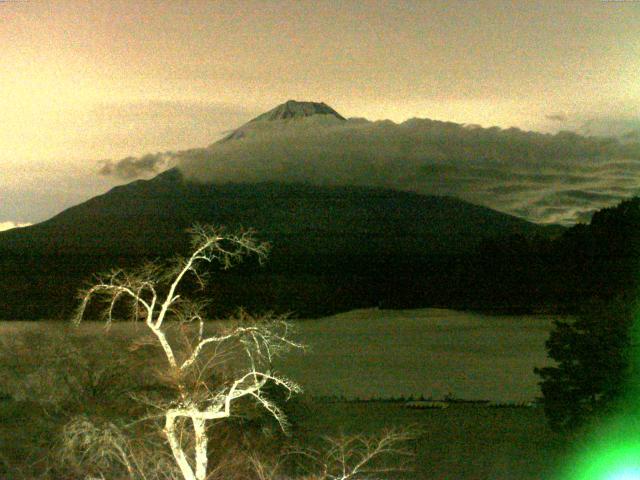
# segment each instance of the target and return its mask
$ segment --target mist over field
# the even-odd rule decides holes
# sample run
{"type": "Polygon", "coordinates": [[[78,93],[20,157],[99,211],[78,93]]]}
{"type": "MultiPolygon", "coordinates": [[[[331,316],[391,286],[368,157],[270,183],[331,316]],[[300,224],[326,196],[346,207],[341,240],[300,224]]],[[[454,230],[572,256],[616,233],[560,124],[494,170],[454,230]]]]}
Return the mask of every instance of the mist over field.
{"type": "MultiPolygon", "coordinates": [[[[291,352],[278,360],[275,366],[278,371],[300,383],[310,396],[344,396],[351,399],[389,398],[413,395],[441,399],[450,394],[457,398],[471,400],[489,400],[499,402],[530,402],[539,395],[538,380],[532,369],[549,364],[544,347],[554,316],[492,316],[443,309],[391,310],[364,309],[317,319],[296,321],[293,338],[306,346],[305,350],[291,352]]],[[[102,323],[83,322],[79,328],[46,322],[1,322],[0,332],[8,338],[19,338],[29,332],[44,332],[52,328],[89,339],[107,337],[132,340],[147,333],[144,325],[132,323],[115,323],[107,333],[102,323]]]]}
{"type": "Polygon", "coordinates": [[[131,178],[175,165],[192,181],[211,183],[266,181],[326,185],[354,185],[383,187],[426,194],[449,195],[522,217],[535,222],[570,224],[588,221],[594,211],[637,194],[640,177],[640,144],[630,135],[626,141],[611,137],[589,137],[570,132],[547,134],[494,127],[489,128],[423,119],[413,119],[397,124],[391,121],[345,120],[329,115],[318,115],[293,121],[249,122],[223,140],[204,148],[144,155],[105,163],[101,173],[131,178]]]}
{"type": "Polygon", "coordinates": [[[549,364],[544,345],[552,326],[553,316],[492,316],[440,309],[416,310],[358,310],[325,318],[300,322],[296,325],[299,341],[310,346],[307,352],[291,352],[277,367],[300,381],[311,395],[343,395],[348,398],[384,398],[405,396],[443,398],[449,394],[460,399],[502,402],[529,402],[539,396],[538,378],[532,368],[549,364]]]}

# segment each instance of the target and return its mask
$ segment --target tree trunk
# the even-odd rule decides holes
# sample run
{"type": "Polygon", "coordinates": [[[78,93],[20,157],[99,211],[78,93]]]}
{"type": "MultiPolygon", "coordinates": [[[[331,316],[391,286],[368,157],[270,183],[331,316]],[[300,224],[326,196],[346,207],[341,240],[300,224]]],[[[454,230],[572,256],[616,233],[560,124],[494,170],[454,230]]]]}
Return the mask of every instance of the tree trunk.
{"type": "MultiPolygon", "coordinates": [[[[188,462],[175,431],[175,425],[176,417],[170,413],[166,415],[165,429],[164,430],[170,445],[174,457],[180,469],[185,480],[199,480],[194,473],[188,462]]],[[[205,479],[204,475],[201,479],[205,479]]]]}
{"type": "Polygon", "coordinates": [[[192,417],[192,419],[195,435],[195,449],[196,471],[195,475],[197,480],[206,480],[208,459],[207,452],[208,440],[206,432],[205,419],[196,418],[192,417]]]}

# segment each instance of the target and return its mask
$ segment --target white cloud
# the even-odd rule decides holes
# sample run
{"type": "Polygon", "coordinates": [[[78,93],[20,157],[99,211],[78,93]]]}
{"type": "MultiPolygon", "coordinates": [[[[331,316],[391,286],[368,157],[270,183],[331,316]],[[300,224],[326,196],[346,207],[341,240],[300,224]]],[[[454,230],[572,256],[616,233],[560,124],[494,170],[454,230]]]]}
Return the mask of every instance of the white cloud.
{"type": "Polygon", "coordinates": [[[414,119],[398,124],[388,121],[371,122],[361,120],[339,121],[333,117],[320,116],[285,122],[248,123],[230,140],[215,143],[205,148],[126,158],[109,166],[113,172],[128,171],[137,173],[165,164],[176,164],[189,180],[210,183],[267,181],[327,185],[355,185],[384,187],[427,194],[450,195],[539,222],[574,223],[585,219],[592,211],[640,192],[640,144],[624,143],[612,138],[592,138],[564,131],[554,135],[511,129],[468,127],[456,123],[414,119]]]}
{"type": "Polygon", "coordinates": [[[31,225],[31,223],[26,222],[20,223],[22,222],[4,221],[0,223],[0,231],[4,231],[9,230],[15,228],[25,227],[31,225]]]}

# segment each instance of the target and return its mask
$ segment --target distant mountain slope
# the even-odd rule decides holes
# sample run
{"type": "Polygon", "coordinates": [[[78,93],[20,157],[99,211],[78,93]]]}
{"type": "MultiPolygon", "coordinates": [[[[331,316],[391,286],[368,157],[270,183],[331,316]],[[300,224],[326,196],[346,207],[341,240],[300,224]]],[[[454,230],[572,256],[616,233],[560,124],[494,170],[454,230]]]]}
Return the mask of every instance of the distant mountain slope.
{"type": "Polygon", "coordinates": [[[452,198],[431,196],[364,187],[326,187],[269,183],[249,184],[204,185],[184,181],[180,172],[174,168],[150,180],[140,180],[113,189],[105,194],[68,209],[47,221],[32,226],[0,233],[0,251],[45,254],[71,253],[97,255],[166,255],[183,248],[186,229],[195,222],[223,225],[233,229],[241,226],[255,228],[261,237],[273,243],[276,250],[308,255],[343,255],[356,254],[422,256],[438,254],[458,254],[472,249],[485,239],[515,234],[545,236],[554,232],[553,228],[537,225],[518,218],[452,198]]]}
{"type": "Polygon", "coordinates": [[[134,265],[144,258],[166,257],[185,250],[188,239],[186,231],[194,222],[222,225],[231,230],[241,227],[257,229],[258,237],[274,245],[266,267],[256,270],[252,266],[214,277],[210,294],[220,313],[240,305],[259,310],[293,311],[305,317],[382,304],[398,307],[447,303],[452,290],[442,280],[448,273],[450,258],[463,258],[484,240],[512,235],[528,237],[553,235],[557,230],[448,197],[438,197],[364,187],[326,187],[270,183],[254,184],[203,185],[184,181],[180,172],[174,168],[150,180],[140,180],[121,186],[69,209],[43,223],[0,233],[0,319],[65,317],[74,306],[76,290],[92,275],[118,265],[134,265]]]}

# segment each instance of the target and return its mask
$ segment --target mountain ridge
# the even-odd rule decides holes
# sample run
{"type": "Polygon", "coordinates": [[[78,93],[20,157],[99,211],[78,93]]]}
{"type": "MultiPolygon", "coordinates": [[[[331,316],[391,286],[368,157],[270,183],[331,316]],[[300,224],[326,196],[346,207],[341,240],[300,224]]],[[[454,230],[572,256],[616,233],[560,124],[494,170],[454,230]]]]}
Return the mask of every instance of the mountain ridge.
{"type": "Polygon", "coordinates": [[[76,293],[92,275],[114,268],[126,268],[147,260],[157,260],[188,252],[188,228],[195,223],[210,223],[233,231],[241,227],[256,229],[259,240],[268,241],[273,247],[266,265],[260,268],[250,262],[230,272],[215,272],[207,294],[215,307],[214,316],[225,315],[241,305],[255,311],[295,312],[304,317],[320,316],[356,308],[386,305],[402,308],[447,304],[457,298],[467,298],[458,292],[463,286],[450,273],[466,277],[467,260],[481,243],[505,236],[546,237],[554,234],[552,229],[456,199],[370,187],[326,187],[304,184],[201,184],[184,181],[180,172],[174,169],[150,179],[131,182],[70,208],[42,223],[0,233],[0,318],[12,319],[65,318],[75,307],[76,293]]]}
{"type": "Polygon", "coordinates": [[[305,221],[318,233],[339,235],[342,228],[346,237],[353,231],[368,232],[372,240],[396,233],[399,239],[415,236],[410,242],[416,251],[420,236],[432,241],[427,247],[431,252],[458,253],[470,250],[482,240],[503,235],[517,234],[546,236],[557,228],[532,223],[520,218],[466,202],[453,197],[425,195],[375,187],[349,186],[325,186],[263,182],[255,184],[230,183],[218,185],[188,182],[175,167],[149,180],[138,180],[122,185],[62,212],[48,220],[31,226],[0,233],[0,250],[11,251],[29,250],[52,253],[59,249],[92,252],[117,246],[116,254],[152,254],[154,250],[166,251],[165,246],[178,244],[174,241],[175,231],[161,242],[154,240],[153,228],[174,223],[184,229],[194,222],[224,224],[230,227],[252,227],[272,237],[267,240],[278,243],[278,236],[298,223],[299,231],[305,231],[305,221]],[[116,227],[127,231],[112,231],[116,227]]]}

